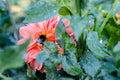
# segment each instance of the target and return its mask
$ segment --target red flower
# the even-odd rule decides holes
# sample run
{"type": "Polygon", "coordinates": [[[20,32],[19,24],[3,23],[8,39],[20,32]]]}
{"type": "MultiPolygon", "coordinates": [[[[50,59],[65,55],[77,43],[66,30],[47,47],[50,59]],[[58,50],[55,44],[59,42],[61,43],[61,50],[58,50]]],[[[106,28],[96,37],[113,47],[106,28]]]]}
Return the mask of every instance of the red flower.
{"type": "MultiPolygon", "coordinates": [[[[44,47],[43,44],[44,41],[51,42],[55,43],[58,47],[59,52],[62,53],[63,53],[63,49],[58,46],[60,45],[57,45],[56,37],[55,34],[55,30],[58,23],[60,19],[59,16],[56,16],[52,18],[53,19],[42,21],[43,22],[32,23],[27,25],[20,28],[20,34],[22,37],[23,38],[18,41],[18,44],[22,44],[23,43],[30,37],[31,37],[31,40],[27,50],[27,53],[25,61],[30,64],[30,67],[34,70],[40,70],[41,72],[45,72],[45,70],[42,65],[44,64],[42,63],[41,62],[37,68],[36,63],[36,57],[37,55],[43,48],[44,47]]],[[[71,28],[69,26],[69,21],[67,20],[63,20],[64,23],[66,27],[66,31],[71,37],[74,41],[75,45],[77,43],[75,42],[76,40],[71,28]]],[[[60,70],[61,69],[61,65],[60,64],[57,68],[57,70],[60,70]]]]}

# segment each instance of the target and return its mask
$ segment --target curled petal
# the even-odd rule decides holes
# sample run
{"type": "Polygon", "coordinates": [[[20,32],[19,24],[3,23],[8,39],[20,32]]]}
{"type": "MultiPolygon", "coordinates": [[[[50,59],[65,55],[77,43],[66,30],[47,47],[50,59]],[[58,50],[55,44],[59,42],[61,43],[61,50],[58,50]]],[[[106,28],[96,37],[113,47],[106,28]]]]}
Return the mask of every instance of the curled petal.
{"type": "Polygon", "coordinates": [[[37,68],[36,63],[36,59],[35,59],[33,60],[29,63],[31,68],[34,70],[36,70],[36,69],[41,71],[42,73],[43,71],[42,66],[43,68],[43,63],[40,63],[37,68]]]}
{"type": "Polygon", "coordinates": [[[26,42],[28,38],[22,38],[24,39],[20,39],[17,43],[17,44],[21,44],[25,42],[25,40],[26,42]]]}
{"type": "Polygon", "coordinates": [[[26,26],[22,27],[21,27],[19,31],[19,32],[22,37],[22,39],[18,41],[18,44],[22,44],[23,43],[30,37],[31,33],[30,29],[26,26]]]}
{"type": "Polygon", "coordinates": [[[61,70],[62,66],[62,64],[61,64],[57,66],[57,70],[61,70]]]}
{"type": "Polygon", "coordinates": [[[47,71],[45,70],[43,66],[40,71],[41,72],[43,73],[47,71]]]}
{"type": "Polygon", "coordinates": [[[40,69],[42,69],[43,65],[43,64],[44,63],[40,63],[37,68],[37,70],[43,71],[40,69]]]}
{"type": "Polygon", "coordinates": [[[36,70],[36,60],[34,59],[29,63],[31,68],[34,70],[36,70]]]}
{"type": "Polygon", "coordinates": [[[64,23],[66,28],[66,32],[70,35],[74,42],[74,43],[76,47],[76,38],[72,30],[69,26],[70,23],[69,20],[65,19],[64,18],[63,23],[64,23]]]}

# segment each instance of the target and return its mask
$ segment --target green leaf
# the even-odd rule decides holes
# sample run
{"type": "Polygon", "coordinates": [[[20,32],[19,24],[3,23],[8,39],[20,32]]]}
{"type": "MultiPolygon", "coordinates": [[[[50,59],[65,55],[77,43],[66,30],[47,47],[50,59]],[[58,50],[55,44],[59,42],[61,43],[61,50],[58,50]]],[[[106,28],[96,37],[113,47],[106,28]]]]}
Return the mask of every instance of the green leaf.
{"type": "Polygon", "coordinates": [[[41,63],[45,63],[46,64],[46,65],[46,66],[50,68],[55,67],[59,64],[60,64],[62,56],[61,54],[58,54],[58,52],[57,48],[55,44],[51,42],[44,42],[44,49],[37,55],[37,59],[35,60],[37,60],[37,64],[41,63]],[[48,62],[50,62],[50,63],[47,64],[46,63],[48,62]],[[52,62],[51,64],[51,60],[52,62]],[[53,64],[54,64],[54,65],[53,66],[53,64]],[[51,66],[50,67],[50,65],[51,65],[51,66]]]}
{"type": "Polygon", "coordinates": [[[74,34],[75,34],[76,38],[76,42],[77,40],[78,42],[81,35],[85,28],[87,28],[88,22],[87,18],[83,18],[78,16],[72,16],[70,20],[70,25],[72,29],[74,34]]]}
{"type": "Polygon", "coordinates": [[[42,50],[37,56],[36,61],[37,59],[37,64],[43,63],[49,56],[50,55],[46,52],[48,51],[42,50]]]}
{"type": "Polygon", "coordinates": [[[89,75],[93,77],[95,77],[95,76],[98,72],[101,67],[101,63],[99,61],[90,51],[86,51],[80,59],[80,63],[85,72],[89,75]]]}
{"type": "Polygon", "coordinates": [[[62,61],[63,70],[69,74],[73,76],[80,75],[82,75],[82,71],[81,67],[77,62],[76,56],[75,56],[74,52],[71,51],[65,52],[66,56],[65,55],[62,61]]]}
{"type": "Polygon", "coordinates": [[[58,13],[59,11],[59,14],[64,16],[68,15],[72,15],[71,11],[65,6],[63,6],[59,9],[58,13]]]}
{"type": "Polygon", "coordinates": [[[65,55],[62,61],[62,65],[64,70],[65,71],[69,74],[75,76],[75,75],[79,75],[83,72],[82,71],[79,64],[77,62],[75,54],[76,50],[73,42],[69,35],[66,33],[66,28],[63,22],[62,23],[61,19],[57,26],[56,30],[57,34],[56,32],[57,40],[58,44],[63,48],[65,53],[64,52],[65,55]]]}
{"type": "Polygon", "coordinates": [[[56,30],[57,34],[56,32],[57,40],[58,44],[63,48],[65,53],[64,52],[65,55],[62,61],[62,65],[64,70],[65,71],[69,74],[74,76],[79,75],[83,72],[82,71],[79,64],[77,62],[75,54],[76,50],[73,42],[72,41],[72,40],[68,34],[66,32],[66,28],[63,22],[62,23],[61,19],[57,26],[56,30]]]}
{"type": "Polygon", "coordinates": [[[26,17],[24,21],[24,23],[35,22],[46,20],[51,18],[56,15],[57,15],[57,14],[59,7],[58,5],[57,7],[57,4],[50,2],[46,0],[42,1],[38,1],[33,4],[29,5],[31,6],[26,10],[26,17]]]}
{"type": "Polygon", "coordinates": [[[24,52],[28,44],[28,42],[25,43],[21,45],[17,45],[13,46],[5,47],[4,50],[0,50],[0,72],[2,73],[4,70],[12,68],[17,68],[23,66],[24,62],[24,52]]]}
{"type": "Polygon", "coordinates": [[[89,33],[87,37],[87,45],[90,50],[94,53],[96,57],[100,58],[104,58],[108,56],[107,54],[108,52],[104,47],[99,41],[98,39],[98,35],[97,32],[92,32],[94,31],[90,32],[89,33]]]}
{"type": "Polygon", "coordinates": [[[59,77],[57,69],[56,69],[59,64],[60,64],[62,59],[62,55],[60,54],[48,53],[50,55],[48,59],[46,59],[45,63],[44,61],[44,66],[46,70],[46,79],[49,80],[59,80],[59,77]]]}
{"type": "Polygon", "coordinates": [[[66,45],[70,44],[74,44],[70,36],[68,36],[70,35],[66,33],[66,28],[63,22],[61,21],[63,20],[60,20],[56,28],[56,35],[58,44],[63,48],[61,49],[67,49],[67,46],[66,45]]]}
{"type": "Polygon", "coordinates": [[[57,69],[57,66],[61,63],[62,59],[62,55],[57,53],[59,52],[55,50],[57,50],[57,49],[55,44],[53,43],[47,42],[43,44],[45,45],[43,50],[38,54],[37,59],[37,64],[42,63],[44,64],[44,68],[46,69],[46,79],[49,80],[59,80],[59,78],[58,73],[56,67],[57,69]]]}
{"type": "Polygon", "coordinates": [[[55,68],[56,70],[56,67],[60,64],[62,59],[62,55],[60,54],[48,53],[46,53],[50,55],[49,58],[48,58],[43,62],[46,64],[44,64],[47,70],[51,70],[55,68]]]}
{"type": "Polygon", "coordinates": [[[56,45],[54,44],[56,43],[50,42],[44,42],[44,44],[45,48],[49,50],[54,53],[58,53],[58,50],[56,45]]]}

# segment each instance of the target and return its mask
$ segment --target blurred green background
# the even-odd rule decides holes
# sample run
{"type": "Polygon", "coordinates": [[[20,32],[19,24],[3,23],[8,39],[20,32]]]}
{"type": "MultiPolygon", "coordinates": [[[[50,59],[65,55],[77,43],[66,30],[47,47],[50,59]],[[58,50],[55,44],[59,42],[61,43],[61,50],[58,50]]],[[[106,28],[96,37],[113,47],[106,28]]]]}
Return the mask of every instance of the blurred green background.
{"type": "Polygon", "coordinates": [[[25,14],[24,12],[27,8],[31,2],[31,0],[8,0],[10,2],[8,3],[7,4],[6,0],[0,0],[0,80],[27,80],[27,68],[24,62],[26,46],[29,45],[27,44],[29,43],[25,44],[19,46],[15,44],[17,44],[17,40],[14,36],[14,27],[11,21],[10,17],[9,8],[10,8],[12,15],[13,19],[15,23],[16,28],[18,29],[21,26],[19,26],[24,19],[25,18],[25,14]],[[10,4],[9,6],[7,5],[10,4]],[[12,77],[14,78],[9,78],[12,77]]]}

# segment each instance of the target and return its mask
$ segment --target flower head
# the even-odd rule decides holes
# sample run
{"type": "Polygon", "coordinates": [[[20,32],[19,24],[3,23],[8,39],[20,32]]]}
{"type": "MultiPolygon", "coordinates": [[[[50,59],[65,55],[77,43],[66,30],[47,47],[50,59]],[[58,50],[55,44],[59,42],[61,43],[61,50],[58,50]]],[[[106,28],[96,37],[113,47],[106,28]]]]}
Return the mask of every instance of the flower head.
{"type": "MultiPolygon", "coordinates": [[[[18,41],[18,44],[22,44],[23,43],[30,37],[31,39],[30,43],[27,49],[27,53],[25,61],[30,64],[30,67],[34,70],[40,70],[41,72],[45,72],[45,70],[42,65],[44,64],[42,63],[40,63],[39,66],[36,66],[36,58],[38,53],[42,50],[44,46],[43,44],[46,40],[46,42],[51,42],[55,43],[58,47],[59,52],[63,53],[62,47],[61,49],[59,45],[57,45],[57,43],[55,34],[55,30],[58,23],[60,19],[59,16],[56,16],[51,19],[40,22],[28,24],[27,25],[20,28],[20,34],[22,37],[23,38],[18,41]]],[[[69,26],[69,21],[67,20],[63,20],[63,24],[64,23],[66,27],[66,31],[69,35],[70,34],[71,37],[74,41],[74,43],[76,43],[75,40],[75,37],[73,33],[71,28],[69,26]]],[[[60,64],[57,68],[57,70],[60,70],[61,69],[61,65],[60,64]]]]}

